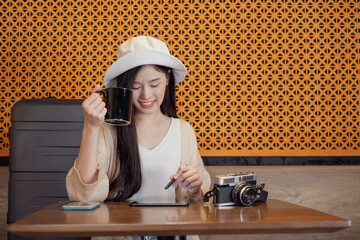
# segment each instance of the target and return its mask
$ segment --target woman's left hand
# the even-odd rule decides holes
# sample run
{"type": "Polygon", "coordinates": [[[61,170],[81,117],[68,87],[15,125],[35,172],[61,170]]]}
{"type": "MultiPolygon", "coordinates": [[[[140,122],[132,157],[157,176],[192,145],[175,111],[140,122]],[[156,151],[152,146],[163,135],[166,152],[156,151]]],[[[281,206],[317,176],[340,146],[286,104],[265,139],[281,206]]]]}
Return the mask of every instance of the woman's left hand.
{"type": "Polygon", "coordinates": [[[187,188],[190,197],[195,198],[201,198],[201,190],[202,180],[198,170],[188,165],[184,166],[180,166],[176,174],[170,176],[170,179],[175,179],[177,180],[171,185],[175,187],[179,185],[183,188],[187,188]]]}

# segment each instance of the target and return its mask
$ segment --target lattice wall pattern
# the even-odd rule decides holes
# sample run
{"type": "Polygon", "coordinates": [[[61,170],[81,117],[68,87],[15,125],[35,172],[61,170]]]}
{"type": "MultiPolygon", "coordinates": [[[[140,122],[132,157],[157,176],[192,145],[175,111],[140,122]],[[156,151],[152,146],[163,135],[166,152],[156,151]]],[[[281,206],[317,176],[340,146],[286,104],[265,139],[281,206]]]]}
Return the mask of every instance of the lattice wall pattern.
{"type": "Polygon", "coordinates": [[[1,0],[0,5],[1,51],[0,156],[9,156],[9,143],[8,134],[11,108],[16,101],[25,98],[41,98],[50,96],[60,98],[85,98],[96,83],[101,83],[106,70],[116,58],[116,50],[119,44],[132,36],[149,35],[167,42],[172,53],[185,63],[189,71],[187,77],[177,88],[178,115],[190,122],[196,130],[201,155],[209,156],[360,156],[360,82],[359,1],[235,0],[129,1],[79,0],[75,1],[47,0],[1,0]]]}

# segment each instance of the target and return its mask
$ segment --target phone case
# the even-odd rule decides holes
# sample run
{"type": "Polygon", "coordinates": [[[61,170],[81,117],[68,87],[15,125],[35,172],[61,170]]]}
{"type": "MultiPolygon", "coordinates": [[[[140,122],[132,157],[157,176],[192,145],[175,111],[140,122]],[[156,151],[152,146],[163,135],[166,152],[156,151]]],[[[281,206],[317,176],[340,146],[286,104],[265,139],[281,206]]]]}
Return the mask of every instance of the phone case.
{"type": "Polygon", "coordinates": [[[63,205],[62,208],[64,210],[92,210],[100,206],[100,202],[74,202],[63,205]]]}

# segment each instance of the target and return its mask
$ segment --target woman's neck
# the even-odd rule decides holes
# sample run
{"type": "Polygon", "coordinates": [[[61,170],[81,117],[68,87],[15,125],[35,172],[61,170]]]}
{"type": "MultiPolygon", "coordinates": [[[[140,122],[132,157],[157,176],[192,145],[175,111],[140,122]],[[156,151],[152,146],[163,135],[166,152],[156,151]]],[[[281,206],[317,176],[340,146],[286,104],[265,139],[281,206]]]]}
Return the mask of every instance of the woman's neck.
{"type": "Polygon", "coordinates": [[[135,120],[136,125],[143,125],[152,124],[163,121],[168,118],[166,115],[164,115],[160,110],[158,113],[154,114],[134,114],[135,120]]]}
{"type": "Polygon", "coordinates": [[[137,134],[138,142],[141,146],[149,150],[150,150],[157,146],[163,139],[166,135],[171,124],[171,118],[161,113],[160,115],[149,115],[145,117],[141,116],[137,116],[136,121],[135,120],[137,134]]]}

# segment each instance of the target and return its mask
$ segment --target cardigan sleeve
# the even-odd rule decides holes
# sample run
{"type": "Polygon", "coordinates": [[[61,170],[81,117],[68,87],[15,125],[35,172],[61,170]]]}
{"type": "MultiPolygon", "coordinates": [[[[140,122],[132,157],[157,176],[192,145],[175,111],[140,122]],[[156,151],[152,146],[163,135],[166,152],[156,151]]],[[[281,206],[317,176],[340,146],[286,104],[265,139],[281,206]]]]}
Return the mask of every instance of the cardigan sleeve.
{"type": "Polygon", "coordinates": [[[101,202],[107,199],[109,194],[109,176],[114,176],[114,169],[113,164],[115,163],[116,155],[116,151],[114,147],[116,147],[116,138],[114,129],[104,124],[103,125],[99,133],[98,146],[98,180],[91,184],[87,184],[82,181],[78,170],[76,167],[76,159],[73,166],[69,171],[66,177],[66,187],[69,199],[73,201],[99,201],[101,202]]]}
{"type": "MultiPolygon", "coordinates": [[[[68,194],[70,200],[77,201],[103,201],[107,199],[111,199],[115,196],[115,192],[109,192],[109,182],[119,174],[119,169],[116,165],[117,152],[116,147],[117,143],[116,128],[105,124],[104,123],[99,134],[98,147],[98,177],[97,181],[91,184],[86,184],[82,182],[79,172],[76,167],[76,160],[73,166],[68,173],[66,179],[66,186],[68,194]]],[[[210,189],[211,181],[210,176],[204,165],[198,150],[196,136],[194,130],[190,124],[184,120],[180,120],[181,132],[181,164],[184,165],[188,164],[198,170],[203,182],[201,189],[203,194],[210,189]]],[[[187,190],[178,186],[176,190],[177,196],[188,196],[187,190]]]]}
{"type": "MultiPolygon", "coordinates": [[[[204,165],[198,149],[197,141],[194,129],[189,123],[183,120],[179,120],[181,121],[181,164],[186,165],[187,164],[198,170],[203,182],[201,188],[203,194],[207,192],[210,188],[211,184],[211,180],[210,175],[206,169],[204,165]]],[[[176,192],[182,196],[188,196],[187,190],[182,188],[181,188],[180,192],[176,192]]]]}

